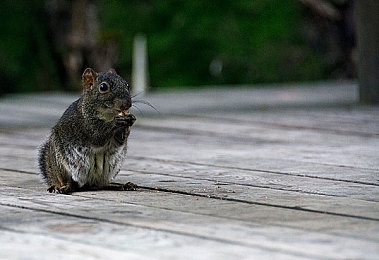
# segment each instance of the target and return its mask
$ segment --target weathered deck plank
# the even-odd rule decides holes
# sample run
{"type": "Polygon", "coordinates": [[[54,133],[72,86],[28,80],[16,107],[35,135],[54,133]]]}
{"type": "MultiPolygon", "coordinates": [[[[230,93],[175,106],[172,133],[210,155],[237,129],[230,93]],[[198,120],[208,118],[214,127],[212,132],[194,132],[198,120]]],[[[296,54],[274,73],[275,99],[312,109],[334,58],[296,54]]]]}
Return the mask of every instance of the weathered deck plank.
{"type": "MultiPolygon", "coordinates": [[[[172,209],[158,208],[155,203],[151,208],[134,203],[130,204],[123,201],[124,197],[128,199],[128,194],[119,194],[117,201],[103,199],[107,196],[103,192],[86,197],[86,193],[76,196],[67,196],[64,200],[47,198],[39,193],[33,193],[24,197],[19,197],[16,202],[11,190],[7,190],[2,203],[11,204],[15,202],[24,208],[24,211],[32,211],[49,215],[50,221],[43,222],[37,229],[49,229],[41,231],[48,236],[50,231],[52,237],[61,236],[67,232],[72,236],[76,229],[80,230],[81,226],[71,220],[67,223],[66,218],[76,218],[81,221],[93,221],[100,224],[107,223],[116,224],[114,228],[127,226],[142,229],[140,233],[136,232],[136,236],[146,236],[145,231],[179,235],[189,239],[198,239],[201,244],[205,240],[214,243],[219,247],[235,245],[243,249],[243,253],[253,253],[260,250],[292,256],[313,257],[322,259],[326,253],[333,258],[340,254],[336,249],[347,245],[356,252],[364,245],[368,253],[375,253],[376,241],[371,240],[360,237],[345,237],[340,235],[323,233],[278,226],[272,224],[266,229],[252,219],[243,221],[204,214],[183,212],[178,208],[173,215],[172,209]],[[321,239],[325,241],[333,241],[333,244],[320,245],[314,242],[321,239]],[[62,233],[53,233],[55,229],[62,233]]],[[[132,236],[134,241],[134,234],[129,232],[118,238],[127,241],[126,237],[132,236]]],[[[14,229],[26,232],[31,229],[25,225],[14,229]]],[[[139,197],[146,196],[144,201],[151,199],[153,194],[139,194],[139,197]]],[[[188,198],[182,198],[177,202],[183,204],[188,203],[188,198]]],[[[216,200],[212,206],[217,208],[217,204],[224,202],[216,200]]],[[[185,246],[180,243],[187,242],[180,239],[176,243],[180,246],[185,246]]],[[[236,251],[234,256],[244,257],[240,252],[236,251]]],[[[115,243],[112,231],[107,234],[113,238],[111,243],[115,243]]],[[[174,243],[174,241],[166,241],[162,239],[160,243],[174,243]]],[[[124,245],[114,245],[114,247],[125,248],[124,245]]],[[[160,199],[173,200],[166,196],[160,199]]],[[[198,206],[203,202],[197,201],[198,206]]],[[[186,251],[184,256],[190,252],[186,251]]],[[[14,193],[19,194],[20,190],[14,193]]]]}
{"type": "Polygon", "coordinates": [[[142,108],[144,116],[137,114],[138,119],[129,140],[129,156],[117,180],[121,182],[131,181],[143,187],[138,192],[118,192],[100,191],[76,193],[70,196],[48,194],[37,176],[37,149],[54,123],[75,96],[50,94],[8,97],[0,102],[0,252],[0,258],[49,258],[61,255],[68,257],[150,259],[262,259],[266,258],[295,259],[375,259],[379,252],[379,107],[356,107],[355,85],[349,84],[336,87],[327,84],[323,87],[245,90],[210,90],[177,94],[157,94],[147,97],[162,113],[156,113],[142,108]],[[23,246],[17,251],[11,249],[23,246]]]}

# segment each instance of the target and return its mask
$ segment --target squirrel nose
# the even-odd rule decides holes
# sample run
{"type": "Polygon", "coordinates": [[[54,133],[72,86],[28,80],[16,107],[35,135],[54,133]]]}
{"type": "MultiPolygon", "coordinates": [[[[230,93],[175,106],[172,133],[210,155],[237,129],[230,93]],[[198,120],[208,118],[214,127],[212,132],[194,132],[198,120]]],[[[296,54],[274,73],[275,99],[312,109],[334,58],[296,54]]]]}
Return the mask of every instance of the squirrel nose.
{"type": "Polygon", "coordinates": [[[120,99],[119,106],[120,110],[123,111],[128,110],[131,106],[131,100],[129,99],[122,99],[121,101],[120,99]]]}

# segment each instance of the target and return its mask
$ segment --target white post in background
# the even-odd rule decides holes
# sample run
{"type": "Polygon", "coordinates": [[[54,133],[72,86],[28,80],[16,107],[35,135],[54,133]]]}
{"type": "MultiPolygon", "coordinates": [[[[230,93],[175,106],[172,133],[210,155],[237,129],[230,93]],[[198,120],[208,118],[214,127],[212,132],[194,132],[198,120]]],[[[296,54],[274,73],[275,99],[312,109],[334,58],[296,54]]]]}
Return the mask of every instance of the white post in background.
{"type": "Polygon", "coordinates": [[[142,34],[135,35],[133,46],[133,52],[132,83],[132,94],[134,95],[138,94],[143,96],[147,92],[148,78],[148,70],[147,55],[146,36],[142,34]]]}

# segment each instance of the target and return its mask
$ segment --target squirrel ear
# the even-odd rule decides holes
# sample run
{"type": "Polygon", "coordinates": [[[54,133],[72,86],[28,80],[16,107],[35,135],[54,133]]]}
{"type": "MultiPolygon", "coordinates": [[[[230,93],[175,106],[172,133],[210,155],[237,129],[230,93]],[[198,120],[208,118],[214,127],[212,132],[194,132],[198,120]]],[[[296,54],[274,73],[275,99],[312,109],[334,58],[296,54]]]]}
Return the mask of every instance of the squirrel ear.
{"type": "Polygon", "coordinates": [[[85,90],[91,90],[93,87],[97,77],[97,73],[92,69],[90,68],[86,68],[82,75],[82,85],[85,90]]]}
{"type": "Polygon", "coordinates": [[[113,68],[111,68],[107,71],[112,74],[117,74],[116,70],[113,68]]]}

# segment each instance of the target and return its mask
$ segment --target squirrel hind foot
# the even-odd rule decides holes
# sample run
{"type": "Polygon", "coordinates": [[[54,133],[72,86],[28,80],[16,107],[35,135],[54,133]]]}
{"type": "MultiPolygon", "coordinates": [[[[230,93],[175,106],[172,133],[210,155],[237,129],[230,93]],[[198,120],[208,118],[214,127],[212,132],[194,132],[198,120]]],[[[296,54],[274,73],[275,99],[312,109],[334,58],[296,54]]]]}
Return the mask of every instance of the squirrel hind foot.
{"type": "Polygon", "coordinates": [[[62,194],[66,194],[67,195],[72,193],[72,188],[69,186],[64,186],[58,187],[55,185],[50,186],[47,190],[50,193],[62,194]]]}
{"type": "Polygon", "coordinates": [[[136,191],[138,187],[139,186],[131,182],[124,183],[126,184],[116,183],[112,182],[107,186],[103,189],[108,190],[126,191],[136,191]]]}
{"type": "Polygon", "coordinates": [[[128,191],[136,191],[138,189],[138,185],[135,184],[131,182],[128,182],[123,185],[123,190],[128,191]]]}

